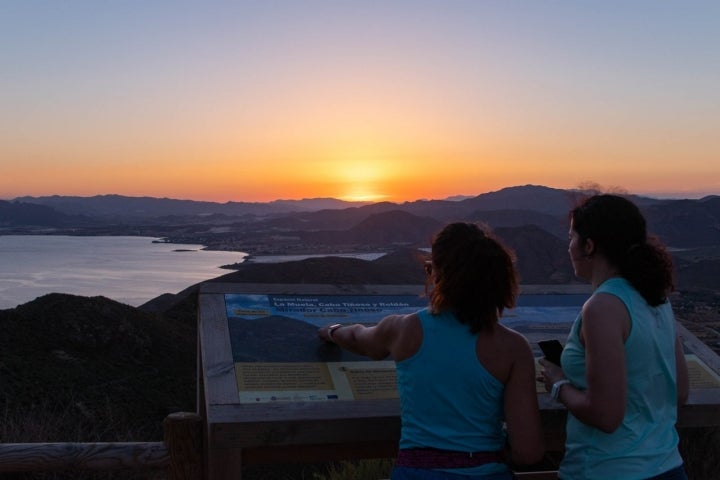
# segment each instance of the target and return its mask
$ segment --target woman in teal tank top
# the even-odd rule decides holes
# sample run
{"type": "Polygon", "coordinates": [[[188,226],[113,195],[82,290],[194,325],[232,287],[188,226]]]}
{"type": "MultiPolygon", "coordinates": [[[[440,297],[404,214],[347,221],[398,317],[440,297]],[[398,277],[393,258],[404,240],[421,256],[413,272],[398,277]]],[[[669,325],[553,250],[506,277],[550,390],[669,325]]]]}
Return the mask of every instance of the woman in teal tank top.
{"type": "Polygon", "coordinates": [[[429,307],[411,314],[387,316],[374,326],[336,324],[319,329],[318,336],[349,350],[378,360],[391,356],[396,363],[401,413],[400,451],[392,474],[392,480],[511,480],[513,476],[510,463],[531,464],[541,461],[544,453],[535,379],[535,362],[528,342],[522,335],[497,323],[503,310],[514,306],[518,288],[513,256],[490,232],[470,223],[454,223],[448,225],[432,239],[431,261],[426,264],[429,307]]]}
{"type": "Polygon", "coordinates": [[[555,399],[564,404],[568,411],[565,453],[559,469],[559,479],[566,480],[612,479],[617,480],[687,480],[678,448],[678,436],[675,426],[678,406],[687,400],[689,386],[684,354],[675,330],[675,320],[667,296],[674,289],[672,261],[664,246],[647,234],[645,220],[637,206],[625,198],[614,195],[596,195],[587,199],[570,212],[569,254],[577,276],[591,282],[593,290],[571,330],[561,357],[561,368],[544,359],[539,360],[544,369],[540,378],[555,399]]]}

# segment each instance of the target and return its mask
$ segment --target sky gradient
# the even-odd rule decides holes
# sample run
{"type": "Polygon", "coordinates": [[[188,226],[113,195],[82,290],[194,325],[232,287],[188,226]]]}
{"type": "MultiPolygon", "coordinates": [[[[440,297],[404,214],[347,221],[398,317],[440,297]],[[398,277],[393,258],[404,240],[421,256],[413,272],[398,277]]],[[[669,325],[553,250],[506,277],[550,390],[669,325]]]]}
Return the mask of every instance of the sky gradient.
{"type": "Polygon", "coordinates": [[[571,189],[587,181],[648,195],[695,198],[720,191],[720,1],[639,1],[334,0],[182,1],[158,0],[10,0],[0,3],[0,200],[22,196],[115,194],[217,201],[263,201],[317,197],[401,201],[478,194],[524,183],[571,189]]]}

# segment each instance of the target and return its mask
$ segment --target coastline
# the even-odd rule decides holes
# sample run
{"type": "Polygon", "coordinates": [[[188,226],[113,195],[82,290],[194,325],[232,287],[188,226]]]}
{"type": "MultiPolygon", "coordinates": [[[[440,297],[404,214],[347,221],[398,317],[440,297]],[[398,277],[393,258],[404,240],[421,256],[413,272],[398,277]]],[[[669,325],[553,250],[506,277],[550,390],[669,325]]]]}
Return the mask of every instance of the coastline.
{"type": "Polygon", "coordinates": [[[182,247],[168,242],[152,243],[156,237],[129,236],[0,235],[0,246],[4,254],[3,270],[0,274],[0,309],[13,308],[48,293],[64,293],[91,297],[103,296],[135,307],[166,293],[177,293],[194,284],[221,276],[226,272],[219,266],[232,263],[241,263],[244,252],[203,250],[200,244],[186,244],[182,247]]]}

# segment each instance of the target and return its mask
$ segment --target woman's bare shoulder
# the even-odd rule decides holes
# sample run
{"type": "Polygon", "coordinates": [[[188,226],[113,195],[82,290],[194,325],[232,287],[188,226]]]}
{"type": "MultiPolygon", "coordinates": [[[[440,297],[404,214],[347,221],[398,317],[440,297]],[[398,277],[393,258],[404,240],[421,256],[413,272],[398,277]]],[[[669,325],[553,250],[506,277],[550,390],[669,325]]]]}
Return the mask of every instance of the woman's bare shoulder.
{"type": "Polygon", "coordinates": [[[487,335],[480,334],[477,347],[478,358],[482,365],[496,378],[505,385],[511,378],[512,373],[532,368],[533,357],[528,341],[523,335],[516,331],[499,324],[494,324],[491,334],[487,335]],[[523,369],[516,369],[519,365],[523,369]]]}
{"type": "Polygon", "coordinates": [[[601,311],[610,308],[625,308],[625,304],[621,298],[613,293],[607,292],[596,292],[587,299],[582,308],[583,313],[601,311]]]}
{"type": "Polygon", "coordinates": [[[521,353],[525,353],[531,349],[530,345],[526,337],[518,331],[498,323],[495,328],[496,334],[501,342],[514,353],[520,354],[521,353]]]}
{"type": "Polygon", "coordinates": [[[611,293],[599,292],[601,293],[594,293],[585,303],[582,308],[583,328],[582,326],[583,337],[589,331],[597,331],[606,334],[612,332],[622,332],[623,340],[627,339],[630,331],[630,313],[626,304],[617,296],[611,293]]]}
{"type": "Polygon", "coordinates": [[[393,339],[391,342],[391,352],[394,358],[398,361],[408,358],[415,354],[419,348],[423,337],[421,322],[416,312],[409,314],[405,314],[393,315],[382,321],[391,321],[391,325],[387,328],[393,332],[388,335],[393,339]]]}
{"type": "Polygon", "coordinates": [[[406,314],[396,314],[385,316],[379,324],[387,328],[392,329],[404,329],[414,325],[420,326],[420,320],[419,316],[417,312],[406,314]]]}

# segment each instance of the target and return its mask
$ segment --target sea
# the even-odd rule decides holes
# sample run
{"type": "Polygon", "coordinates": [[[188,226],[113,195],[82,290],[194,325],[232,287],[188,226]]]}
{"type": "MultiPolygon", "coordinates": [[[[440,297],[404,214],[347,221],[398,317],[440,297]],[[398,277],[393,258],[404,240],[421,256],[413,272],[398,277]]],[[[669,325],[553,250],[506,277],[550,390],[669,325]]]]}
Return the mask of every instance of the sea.
{"type": "Polygon", "coordinates": [[[9,309],[48,293],[56,292],[86,296],[103,296],[133,306],[138,306],[164,293],[177,293],[194,284],[229,273],[220,266],[243,262],[247,255],[243,252],[217,251],[204,250],[202,245],[164,243],[158,238],[129,236],[66,236],[44,235],[0,235],[0,309],[9,309]]]}

